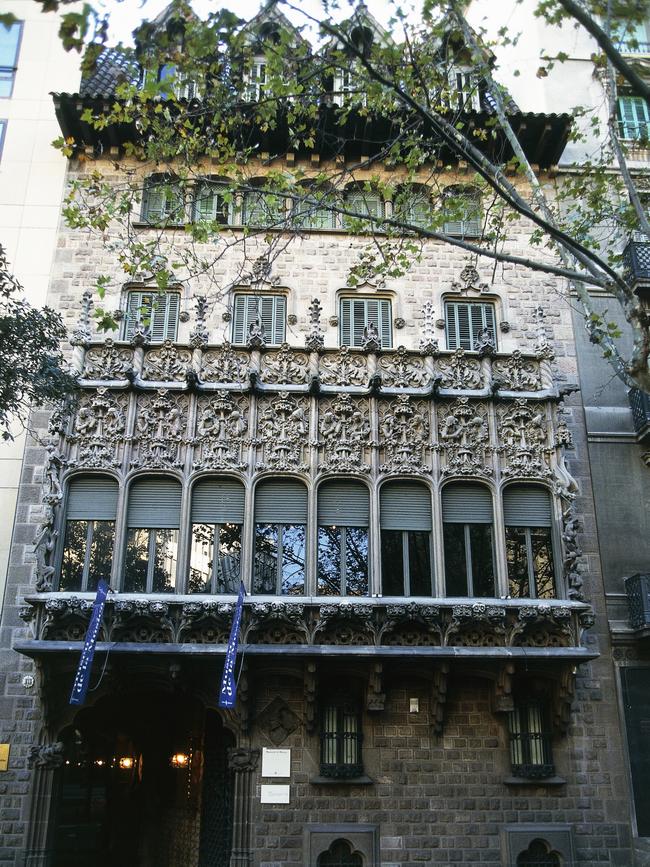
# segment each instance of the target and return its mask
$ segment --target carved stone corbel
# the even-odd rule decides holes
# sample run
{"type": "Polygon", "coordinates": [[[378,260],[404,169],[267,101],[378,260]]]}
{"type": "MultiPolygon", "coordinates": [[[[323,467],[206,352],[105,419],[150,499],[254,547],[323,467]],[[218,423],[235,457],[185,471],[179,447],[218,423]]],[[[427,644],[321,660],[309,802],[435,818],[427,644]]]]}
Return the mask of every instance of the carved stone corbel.
{"type": "Polygon", "coordinates": [[[572,666],[567,666],[556,681],[554,686],[551,700],[553,728],[558,732],[562,734],[566,734],[570,723],[571,709],[574,696],[576,683],[575,670],[572,666]]]}
{"type": "Polygon", "coordinates": [[[317,678],[317,667],[315,662],[307,662],[304,669],[304,687],[305,709],[305,730],[308,735],[313,735],[317,729],[316,718],[317,678]]]}
{"type": "Polygon", "coordinates": [[[447,698],[448,677],[449,671],[449,664],[445,662],[434,670],[430,698],[430,716],[432,729],[435,735],[441,735],[443,730],[444,720],[444,709],[447,698]]]}
{"type": "Polygon", "coordinates": [[[514,663],[510,662],[505,662],[500,668],[498,672],[497,678],[494,683],[494,693],[493,700],[495,713],[505,713],[514,710],[514,703],[512,694],[513,680],[515,669],[514,663]]]}
{"type": "Polygon", "coordinates": [[[386,694],[382,691],[383,667],[383,663],[375,663],[372,668],[369,677],[366,695],[366,707],[368,711],[384,711],[386,694]]]}

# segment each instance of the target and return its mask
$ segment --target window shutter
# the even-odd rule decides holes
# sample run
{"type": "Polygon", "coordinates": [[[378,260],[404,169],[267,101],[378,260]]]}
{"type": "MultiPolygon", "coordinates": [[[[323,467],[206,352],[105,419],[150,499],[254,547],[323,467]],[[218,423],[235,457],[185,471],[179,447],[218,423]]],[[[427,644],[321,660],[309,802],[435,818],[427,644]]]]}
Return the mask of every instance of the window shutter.
{"type": "Polygon", "coordinates": [[[325,525],[359,527],[367,527],[369,523],[369,493],[366,487],[358,483],[341,481],[324,483],[318,490],[318,525],[325,525]]]}
{"type": "Polygon", "coordinates": [[[307,489],[302,483],[289,479],[284,479],[271,482],[264,482],[258,485],[255,492],[255,522],[263,524],[307,524],[307,489]]]}
{"type": "Polygon", "coordinates": [[[176,340],[180,301],[180,295],[176,293],[162,293],[152,295],[152,306],[150,326],[151,343],[160,343],[166,340],[176,340]]]}
{"type": "Polygon", "coordinates": [[[552,523],[551,503],[548,491],[538,486],[512,485],[504,489],[503,498],[505,525],[509,526],[522,527],[550,527],[552,523]]]}
{"type": "Polygon", "coordinates": [[[159,182],[154,181],[146,182],[143,198],[142,219],[148,222],[160,222],[164,215],[164,191],[159,182]]]}
{"type": "Polygon", "coordinates": [[[392,346],[391,309],[391,301],[384,299],[379,302],[380,319],[379,332],[381,340],[381,344],[383,348],[389,348],[392,346]]]}
{"type": "Polygon", "coordinates": [[[431,506],[431,495],[426,486],[405,482],[383,484],[380,493],[380,525],[382,529],[391,530],[431,531],[432,527],[431,506]]]}
{"type": "Polygon", "coordinates": [[[192,491],[191,518],[192,523],[218,524],[225,523],[243,523],[244,515],[244,487],[239,483],[230,479],[204,479],[197,482],[192,491]]]}
{"type": "MultiPolygon", "coordinates": [[[[249,309],[251,302],[256,300],[251,296],[236,295],[234,301],[233,325],[232,340],[234,344],[245,344],[248,336],[249,314],[249,309]]],[[[257,313],[255,304],[255,311],[253,314],[252,319],[256,318],[257,313]]]]}
{"type": "Polygon", "coordinates": [[[340,344],[343,346],[352,346],[352,332],[351,328],[352,320],[352,299],[341,299],[340,304],[340,344]]]}
{"type": "Polygon", "coordinates": [[[127,308],[125,322],[124,339],[130,340],[134,334],[136,326],[142,315],[140,309],[143,305],[143,293],[137,292],[130,292],[127,297],[127,308]]]}
{"type": "Polygon", "coordinates": [[[495,312],[492,304],[482,304],[483,310],[484,327],[488,329],[491,333],[493,340],[496,344],[495,312]]]}
{"type": "Polygon", "coordinates": [[[127,518],[128,527],[143,528],[165,528],[176,529],[180,527],[181,487],[180,482],[167,478],[150,478],[135,481],[129,491],[127,518]]]}
{"type": "Polygon", "coordinates": [[[70,482],[67,501],[66,516],[67,520],[99,520],[114,521],[116,517],[118,492],[118,485],[115,480],[104,476],[85,476],[79,478],[75,478],[70,482]]]}
{"type": "Polygon", "coordinates": [[[195,209],[196,219],[207,221],[216,221],[224,225],[228,225],[228,209],[224,201],[223,194],[223,187],[215,182],[204,182],[199,188],[197,197],[195,203],[195,209]]]}
{"type": "Polygon", "coordinates": [[[485,486],[470,484],[451,484],[444,488],[442,494],[442,506],[443,522],[468,524],[475,523],[492,523],[492,499],[490,491],[485,486]]]}
{"type": "Polygon", "coordinates": [[[485,326],[484,310],[483,305],[477,304],[469,304],[469,309],[471,329],[470,344],[468,348],[474,350],[478,336],[485,326]]]}
{"type": "Polygon", "coordinates": [[[470,305],[466,303],[460,303],[455,302],[446,304],[447,332],[447,341],[449,349],[453,349],[462,348],[468,350],[473,349],[472,338],[472,331],[470,321],[470,305]]]}
{"type": "Polygon", "coordinates": [[[366,300],[354,299],[352,303],[352,346],[359,347],[363,346],[364,330],[367,324],[368,314],[368,308],[366,300]]]}

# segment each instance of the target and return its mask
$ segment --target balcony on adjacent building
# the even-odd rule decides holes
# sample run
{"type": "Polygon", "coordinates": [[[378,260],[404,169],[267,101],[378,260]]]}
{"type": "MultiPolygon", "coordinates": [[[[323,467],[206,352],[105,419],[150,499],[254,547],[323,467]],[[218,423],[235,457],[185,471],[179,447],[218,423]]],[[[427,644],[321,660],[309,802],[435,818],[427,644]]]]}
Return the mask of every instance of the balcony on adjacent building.
{"type": "Polygon", "coordinates": [[[623,263],[626,276],[632,283],[634,290],[643,300],[650,301],[650,242],[645,241],[629,240],[623,252],[623,263]]]}
{"type": "Polygon", "coordinates": [[[628,603],[629,617],[629,623],[631,627],[641,638],[650,634],[650,573],[636,573],[625,580],[625,584],[628,603]]]}
{"type": "Polygon", "coordinates": [[[643,442],[650,441],[650,395],[640,389],[633,387],[628,392],[628,397],[631,407],[634,427],[636,432],[638,441],[643,442]]]}

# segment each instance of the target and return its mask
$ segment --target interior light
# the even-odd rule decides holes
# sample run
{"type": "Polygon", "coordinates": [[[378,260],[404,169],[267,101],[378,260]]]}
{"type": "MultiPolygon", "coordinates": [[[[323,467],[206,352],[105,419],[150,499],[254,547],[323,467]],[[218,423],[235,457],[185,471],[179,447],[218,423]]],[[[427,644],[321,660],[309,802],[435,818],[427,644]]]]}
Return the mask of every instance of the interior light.
{"type": "Polygon", "coordinates": [[[190,758],[189,754],[181,752],[177,752],[171,756],[170,762],[173,767],[180,768],[186,768],[190,762],[190,758]]]}
{"type": "Polygon", "coordinates": [[[119,758],[118,763],[120,769],[128,770],[132,769],[134,765],[134,761],[133,757],[129,756],[124,756],[119,758]]]}

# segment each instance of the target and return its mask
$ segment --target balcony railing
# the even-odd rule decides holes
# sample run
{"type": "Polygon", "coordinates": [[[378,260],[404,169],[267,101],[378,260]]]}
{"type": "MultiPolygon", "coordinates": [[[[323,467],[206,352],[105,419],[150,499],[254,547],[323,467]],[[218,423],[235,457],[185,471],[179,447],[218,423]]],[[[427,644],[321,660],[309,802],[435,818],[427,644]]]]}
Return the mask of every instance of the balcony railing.
{"type": "Polygon", "coordinates": [[[650,574],[644,573],[637,573],[626,579],[625,584],[628,601],[629,617],[629,622],[631,627],[636,630],[641,630],[650,627],[650,574]]]}
{"type": "Polygon", "coordinates": [[[637,434],[637,438],[640,442],[644,442],[650,438],[650,394],[633,387],[628,391],[628,397],[632,411],[633,421],[634,427],[637,434]]]}
{"type": "Polygon", "coordinates": [[[633,42],[622,41],[619,45],[619,50],[621,54],[650,54],[650,42],[634,40],[633,42]]]}
{"type": "Polygon", "coordinates": [[[628,277],[636,281],[650,281],[650,243],[641,241],[630,240],[624,250],[623,255],[624,268],[628,277]]]}

